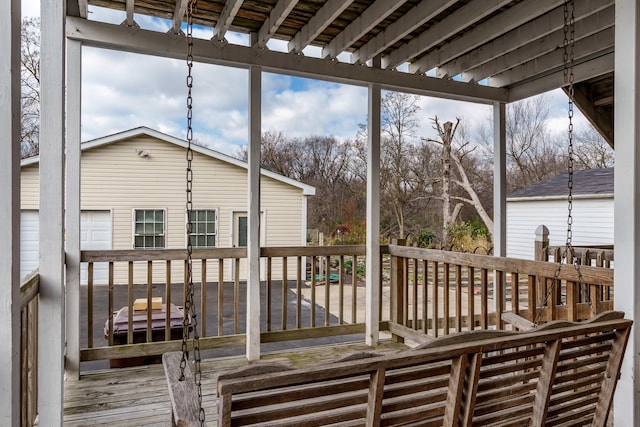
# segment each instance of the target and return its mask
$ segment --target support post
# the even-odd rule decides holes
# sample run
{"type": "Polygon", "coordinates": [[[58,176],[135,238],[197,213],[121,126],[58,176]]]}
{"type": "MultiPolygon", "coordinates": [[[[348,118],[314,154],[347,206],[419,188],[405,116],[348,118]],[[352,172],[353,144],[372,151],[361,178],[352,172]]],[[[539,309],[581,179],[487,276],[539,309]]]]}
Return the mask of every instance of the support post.
{"type": "MultiPolygon", "coordinates": [[[[614,309],[623,311],[626,318],[638,322],[640,318],[640,108],[640,71],[637,66],[640,55],[640,4],[635,0],[616,0],[615,5],[615,48],[614,97],[615,101],[614,116],[614,128],[616,156],[614,187],[614,237],[616,253],[614,280],[616,286],[614,298],[614,309]]],[[[640,356],[640,329],[636,326],[632,330],[627,347],[614,403],[615,427],[640,425],[640,356]]]]}
{"type": "Polygon", "coordinates": [[[39,312],[38,387],[39,395],[47,397],[39,399],[38,406],[40,426],[55,426],[62,425],[63,417],[63,384],[65,335],[64,330],[65,309],[64,288],[65,263],[64,258],[64,166],[65,122],[65,8],[66,2],[50,1],[42,1],[41,6],[41,48],[40,137],[40,247],[40,283],[39,312]]]}
{"type": "Polygon", "coordinates": [[[260,226],[260,157],[261,135],[261,83],[262,73],[261,68],[252,66],[249,70],[249,131],[248,170],[248,211],[247,244],[248,273],[247,280],[247,310],[246,333],[246,356],[249,361],[258,360],[260,356],[260,226]]]}
{"type": "MultiPolygon", "coordinates": [[[[494,185],[493,218],[494,227],[493,238],[493,255],[497,257],[506,257],[506,143],[506,110],[505,103],[496,102],[493,107],[494,141],[494,185]]],[[[506,283],[499,283],[494,279],[494,295],[502,295],[502,301],[498,301],[494,298],[494,312],[497,312],[500,304],[505,305],[506,301],[506,293],[500,292],[499,287],[503,287],[506,283]]],[[[499,277],[495,271],[494,271],[494,278],[499,277]]],[[[497,319],[498,324],[501,319],[497,319]]]]}
{"type": "Polygon", "coordinates": [[[81,148],[81,54],[82,45],[80,41],[67,40],[67,136],[66,159],[66,202],[65,219],[66,241],[66,336],[67,340],[66,349],[66,362],[65,367],[67,379],[79,380],[80,371],[80,238],[80,226],[81,204],[80,192],[81,148]]]}
{"type": "MultiPolygon", "coordinates": [[[[390,294],[391,322],[405,326],[404,319],[405,302],[404,297],[404,285],[406,278],[405,274],[406,270],[406,259],[392,255],[391,262],[391,285],[390,294]]],[[[406,240],[404,239],[392,239],[392,245],[406,245],[406,240]]],[[[394,342],[404,342],[404,338],[395,334],[391,336],[394,342]]],[[[425,323],[426,325],[426,319],[424,319],[425,323]]]]}
{"type": "Polygon", "coordinates": [[[0,426],[19,426],[21,422],[20,403],[20,319],[19,296],[20,272],[20,47],[21,21],[21,0],[4,1],[0,7],[0,49],[3,53],[0,57],[0,149],[3,154],[0,157],[0,255],[0,272],[0,312],[0,361],[0,382],[2,386],[0,394],[0,426]]]}
{"type": "Polygon", "coordinates": [[[380,259],[380,156],[381,130],[381,86],[376,84],[370,84],[368,90],[368,126],[367,173],[367,201],[366,224],[366,308],[365,312],[366,330],[365,338],[367,346],[376,346],[379,338],[379,323],[380,319],[379,306],[381,295],[381,287],[380,274],[381,270],[380,259]]]}
{"type": "Polygon", "coordinates": [[[535,232],[534,251],[534,259],[537,261],[548,261],[549,241],[549,230],[545,225],[541,225],[536,228],[535,232]]]}

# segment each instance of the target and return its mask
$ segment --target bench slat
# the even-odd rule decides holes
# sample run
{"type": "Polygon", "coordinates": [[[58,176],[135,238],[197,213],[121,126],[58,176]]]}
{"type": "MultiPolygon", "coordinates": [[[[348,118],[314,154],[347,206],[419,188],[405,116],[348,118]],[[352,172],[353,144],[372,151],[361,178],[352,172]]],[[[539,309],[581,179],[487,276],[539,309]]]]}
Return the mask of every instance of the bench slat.
{"type": "Polygon", "coordinates": [[[185,376],[184,380],[180,381],[182,353],[179,352],[164,353],[162,359],[168,386],[172,412],[172,422],[174,426],[197,427],[201,426],[200,419],[200,409],[198,404],[197,393],[194,377],[190,370],[188,364],[185,370],[185,376]]]}

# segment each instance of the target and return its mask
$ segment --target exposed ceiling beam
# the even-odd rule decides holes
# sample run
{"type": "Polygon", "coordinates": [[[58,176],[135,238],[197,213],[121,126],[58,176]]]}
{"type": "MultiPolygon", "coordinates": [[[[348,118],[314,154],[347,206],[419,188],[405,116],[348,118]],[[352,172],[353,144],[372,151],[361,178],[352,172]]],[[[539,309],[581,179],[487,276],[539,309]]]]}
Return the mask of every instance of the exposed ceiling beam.
{"type": "Polygon", "coordinates": [[[172,31],[176,34],[181,32],[181,26],[185,16],[187,7],[189,0],[176,0],[176,3],[172,20],[172,31]]]}
{"type": "Polygon", "coordinates": [[[449,7],[458,2],[455,0],[423,0],[395,22],[391,23],[385,30],[378,34],[371,40],[361,47],[351,55],[351,59],[352,63],[364,63],[384,51],[387,47],[392,45],[449,7]]]}
{"type": "MultiPolygon", "coordinates": [[[[563,51],[560,45],[557,49],[539,57],[528,61],[509,70],[491,77],[490,82],[491,86],[503,87],[507,87],[519,81],[526,80],[529,76],[546,73],[553,69],[563,68],[563,51]]],[[[613,50],[614,42],[614,28],[608,28],[608,29],[575,42],[574,51],[574,61],[578,64],[588,57],[599,56],[603,51],[613,50]]]]}
{"type": "Polygon", "coordinates": [[[288,48],[289,52],[299,53],[310,43],[328,26],[355,0],[328,0],[308,22],[293,38],[288,44],[288,48]]]}
{"type": "Polygon", "coordinates": [[[362,37],[396,10],[400,6],[406,2],[406,0],[378,0],[370,6],[359,16],[354,20],[327,45],[322,49],[322,58],[334,58],[362,37]]]}
{"type": "Polygon", "coordinates": [[[512,30],[534,18],[550,11],[562,4],[564,0],[537,0],[533,2],[522,2],[500,13],[460,36],[450,41],[441,48],[430,53],[413,62],[410,66],[410,72],[422,72],[430,70],[451,60],[507,32],[512,30]]]}
{"type": "Polygon", "coordinates": [[[395,68],[407,61],[458,33],[467,26],[472,25],[499,9],[511,3],[511,0],[475,0],[462,7],[455,12],[432,26],[427,30],[392,52],[388,55],[383,57],[382,62],[382,68],[395,68]]]}
{"type": "MultiPolygon", "coordinates": [[[[563,69],[561,69],[549,74],[538,76],[534,79],[512,86],[509,90],[509,102],[513,102],[554,89],[565,86],[563,69]]],[[[610,73],[614,70],[614,53],[611,51],[589,61],[574,66],[574,77],[577,82],[583,81],[610,73]]]]}
{"type": "Polygon", "coordinates": [[[220,17],[214,28],[214,32],[213,37],[220,41],[224,40],[226,33],[230,27],[244,0],[227,0],[223,9],[220,15],[220,17]]]}
{"type": "MultiPolygon", "coordinates": [[[[493,60],[497,61],[507,53],[527,45],[540,51],[540,46],[535,46],[532,36],[534,33],[541,44],[549,44],[551,40],[555,40],[556,45],[560,39],[556,39],[557,31],[563,29],[564,13],[563,7],[558,7],[546,15],[537,18],[519,27],[464,55],[456,58],[438,68],[439,75],[456,76],[463,73],[461,77],[463,81],[480,80],[502,70],[488,71],[496,68],[490,64],[493,60]],[[541,39],[549,34],[548,40],[541,39]]],[[[576,3],[575,9],[576,21],[576,37],[581,37],[591,34],[613,23],[613,17],[614,9],[612,0],[589,0],[576,3]],[[582,35],[577,34],[582,31],[582,35]],[[603,23],[608,21],[607,25],[603,23]]]]}
{"type": "MultiPolygon", "coordinates": [[[[610,114],[601,108],[596,108],[594,101],[587,87],[581,84],[574,84],[574,96],[573,101],[587,119],[598,132],[613,149],[614,147],[614,130],[612,109],[610,114]]],[[[567,93],[567,88],[562,89],[567,93]]]]}
{"type": "MultiPolygon", "coordinates": [[[[535,58],[556,50],[560,44],[561,45],[564,38],[564,32],[562,28],[540,39],[536,40],[513,51],[497,57],[497,58],[478,67],[463,73],[460,80],[465,82],[474,81],[479,81],[487,77],[496,75],[516,66],[524,63],[532,58],[535,58]]],[[[612,30],[613,21],[605,18],[613,18],[614,10],[613,6],[601,13],[593,15],[584,20],[576,22],[575,27],[575,37],[576,43],[583,38],[594,35],[603,30],[612,30]]]]}
{"type": "MultiPolygon", "coordinates": [[[[198,62],[246,68],[253,66],[261,66],[265,71],[358,85],[379,84],[385,88],[422,95],[486,103],[507,102],[507,91],[502,89],[463,83],[431,77],[387,70],[300,55],[265,50],[257,47],[249,47],[232,44],[217,44],[207,40],[195,39],[193,48],[194,60],[198,62]]],[[[67,17],[67,38],[82,41],[85,46],[102,48],[183,60],[185,53],[185,42],[183,36],[140,29],[133,30],[124,30],[121,26],[77,18],[67,17]]]]}
{"type": "Polygon", "coordinates": [[[257,45],[261,47],[264,47],[268,41],[275,33],[294,7],[295,7],[299,0],[279,0],[275,7],[272,10],[269,16],[265,21],[258,33],[257,45]]]}

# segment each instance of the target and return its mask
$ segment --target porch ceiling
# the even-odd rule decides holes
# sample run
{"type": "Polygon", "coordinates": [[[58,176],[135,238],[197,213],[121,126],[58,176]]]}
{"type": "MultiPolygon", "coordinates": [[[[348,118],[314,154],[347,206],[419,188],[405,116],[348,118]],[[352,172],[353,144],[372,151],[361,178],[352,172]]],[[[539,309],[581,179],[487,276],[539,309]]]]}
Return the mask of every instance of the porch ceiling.
{"type": "MultiPolygon", "coordinates": [[[[256,42],[252,48],[255,55],[224,54],[224,45],[210,54],[232,62],[267,66],[282,72],[323,75],[330,79],[381,83],[385,86],[461,98],[490,101],[514,101],[564,86],[563,65],[564,13],[562,0],[225,0],[198,0],[194,22],[214,29],[214,38],[223,40],[227,32],[254,33],[256,42]],[[272,53],[262,49],[271,38],[286,41],[288,52],[268,59],[272,53]],[[310,61],[300,59],[300,54],[308,45],[321,48],[321,57],[310,61]],[[359,72],[345,72],[345,64],[368,65],[359,72]],[[259,55],[264,63],[254,62],[259,55]]],[[[575,64],[576,104],[609,142],[613,141],[614,0],[580,0],[575,5],[575,64]]],[[[133,24],[134,13],[168,19],[177,29],[184,20],[187,0],[68,0],[68,15],[86,18],[88,4],[126,11],[126,23],[133,24]]],[[[117,31],[132,32],[125,24],[117,31]]]]}

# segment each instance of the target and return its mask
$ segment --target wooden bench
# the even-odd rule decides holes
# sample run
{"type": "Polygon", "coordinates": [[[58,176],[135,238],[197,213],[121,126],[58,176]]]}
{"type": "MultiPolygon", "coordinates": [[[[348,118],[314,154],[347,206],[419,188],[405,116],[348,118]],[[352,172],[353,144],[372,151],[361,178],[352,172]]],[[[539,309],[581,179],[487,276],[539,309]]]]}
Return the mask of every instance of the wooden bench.
{"type": "Polygon", "coordinates": [[[632,322],[624,319],[622,313],[609,312],[583,323],[554,322],[528,332],[492,331],[477,331],[441,337],[417,349],[390,355],[365,355],[318,366],[293,369],[285,367],[257,368],[221,375],[218,379],[218,421],[220,426],[314,426],[318,425],[365,426],[453,426],[582,425],[605,426],[610,408],[632,322]]]}

